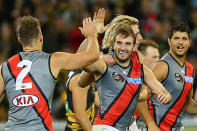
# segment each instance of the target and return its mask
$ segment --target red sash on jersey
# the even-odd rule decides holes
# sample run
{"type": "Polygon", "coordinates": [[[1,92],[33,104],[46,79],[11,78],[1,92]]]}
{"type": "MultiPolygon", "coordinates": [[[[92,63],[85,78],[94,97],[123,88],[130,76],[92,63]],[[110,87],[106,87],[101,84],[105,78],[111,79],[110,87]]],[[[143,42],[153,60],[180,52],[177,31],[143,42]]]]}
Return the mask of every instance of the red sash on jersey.
{"type": "Polygon", "coordinates": [[[155,120],[155,115],[154,117],[155,113],[154,115],[154,108],[151,100],[150,98],[149,105],[149,111],[153,119],[155,120]]]}
{"type": "MultiPolygon", "coordinates": [[[[133,99],[137,93],[140,89],[141,85],[139,84],[134,84],[128,83],[126,82],[124,86],[122,91],[120,93],[108,108],[103,116],[101,116],[100,112],[100,108],[97,114],[97,116],[94,122],[95,125],[99,125],[100,124],[104,125],[108,125],[112,126],[116,124],[116,122],[118,122],[127,110],[131,103],[132,103],[133,99]]],[[[141,63],[139,62],[138,57],[136,52],[133,52],[132,55],[132,60],[133,64],[131,69],[130,70],[128,74],[130,74],[130,78],[141,78],[141,82],[142,80],[142,75],[143,77],[142,68],[143,67],[141,63]]]]}
{"type": "MultiPolygon", "coordinates": [[[[39,102],[35,105],[33,107],[35,111],[42,120],[42,122],[45,128],[49,131],[53,131],[52,124],[52,116],[51,116],[49,107],[47,101],[39,87],[39,86],[33,78],[29,72],[28,75],[24,78],[23,82],[26,83],[31,82],[32,84],[32,88],[28,89],[23,89],[24,94],[25,93],[29,93],[34,94],[39,97],[39,102]]],[[[19,67],[17,67],[18,63],[21,61],[20,58],[19,53],[8,60],[11,70],[15,78],[17,78],[17,77],[23,68],[19,67]]]]}
{"type": "MultiPolygon", "coordinates": [[[[186,101],[188,96],[189,96],[190,91],[192,88],[192,83],[190,82],[186,82],[185,80],[185,83],[182,93],[180,97],[173,105],[169,110],[160,123],[159,126],[162,131],[170,131],[170,130],[175,123],[177,118],[184,107],[186,101]]],[[[185,60],[186,68],[186,76],[192,78],[193,78],[194,69],[193,68],[191,64],[190,64],[186,61],[185,60]]]]}

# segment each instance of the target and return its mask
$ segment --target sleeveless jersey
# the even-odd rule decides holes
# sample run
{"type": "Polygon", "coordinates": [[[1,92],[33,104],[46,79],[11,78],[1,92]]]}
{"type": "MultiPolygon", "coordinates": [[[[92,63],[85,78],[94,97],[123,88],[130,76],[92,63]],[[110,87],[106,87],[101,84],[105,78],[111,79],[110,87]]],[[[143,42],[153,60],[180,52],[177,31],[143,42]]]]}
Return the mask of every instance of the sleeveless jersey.
{"type": "Polygon", "coordinates": [[[133,114],[137,104],[143,80],[143,67],[141,63],[140,63],[136,52],[133,52],[131,62],[129,66],[125,68],[124,68],[117,64],[111,67],[107,67],[106,71],[100,79],[96,81],[96,83],[100,100],[100,108],[94,122],[95,125],[107,125],[112,126],[118,129],[118,130],[125,131],[127,127],[128,128],[131,123],[131,119],[133,118],[133,114]]]}
{"type": "Polygon", "coordinates": [[[31,52],[22,52],[12,57],[6,62],[2,63],[2,74],[4,81],[5,85],[5,89],[9,103],[8,121],[5,127],[6,130],[13,131],[20,131],[25,129],[29,131],[51,131],[53,130],[52,126],[51,107],[52,98],[55,85],[56,81],[52,75],[50,69],[50,54],[45,53],[41,51],[33,51],[31,52]]]}
{"type": "MultiPolygon", "coordinates": [[[[68,108],[68,112],[66,114],[67,126],[66,124],[67,128],[70,128],[70,130],[76,130],[78,131],[83,130],[75,116],[74,110],[73,106],[72,93],[69,89],[69,85],[70,81],[73,77],[74,76],[82,72],[81,70],[74,70],[76,71],[71,71],[68,76],[69,77],[67,82],[66,85],[67,100],[68,104],[66,108],[68,108]]],[[[86,112],[91,123],[93,123],[93,121],[95,117],[95,103],[94,105],[95,96],[93,86],[90,85],[90,87],[88,91],[87,97],[87,101],[86,112]]]]}
{"type": "Polygon", "coordinates": [[[157,100],[154,95],[151,95],[152,104],[150,109],[156,123],[160,128],[163,131],[179,131],[182,126],[182,119],[183,111],[185,103],[187,100],[190,92],[192,88],[194,73],[195,75],[194,70],[192,66],[186,61],[185,61],[183,66],[180,66],[176,60],[171,56],[172,55],[168,53],[160,60],[166,62],[168,65],[168,73],[167,77],[162,83],[166,90],[171,94],[172,98],[172,102],[169,104],[160,104],[157,100]]]}

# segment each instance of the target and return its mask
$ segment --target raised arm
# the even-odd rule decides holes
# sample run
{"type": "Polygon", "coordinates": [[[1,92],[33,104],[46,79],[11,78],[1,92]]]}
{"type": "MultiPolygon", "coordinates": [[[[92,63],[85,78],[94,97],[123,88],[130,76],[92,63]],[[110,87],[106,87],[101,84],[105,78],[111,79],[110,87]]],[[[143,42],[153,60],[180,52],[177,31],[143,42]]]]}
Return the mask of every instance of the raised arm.
{"type": "Polygon", "coordinates": [[[104,26],[105,13],[105,9],[103,8],[101,9],[99,9],[99,11],[94,13],[93,21],[96,25],[98,35],[99,34],[101,34],[105,32],[106,30],[110,25],[111,24],[106,24],[108,25],[104,26]]]}
{"type": "MultiPolygon", "coordinates": [[[[95,24],[97,31],[98,34],[104,33],[106,29],[107,29],[109,25],[104,26],[105,12],[106,11],[102,8],[103,9],[99,9],[99,11],[94,13],[93,21],[95,24]]],[[[88,43],[87,37],[82,43],[79,48],[78,47],[77,53],[80,53],[86,51],[88,43]]]]}
{"type": "Polygon", "coordinates": [[[81,53],[73,54],[66,53],[62,52],[58,52],[51,55],[51,60],[50,64],[51,70],[54,76],[57,77],[58,74],[60,69],[73,70],[81,68],[91,64],[98,60],[99,56],[99,47],[97,39],[97,35],[96,28],[95,24],[92,22],[91,18],[87,18],[83,20],[83,28],[80,28],[83,33],[85,37],[87,37],[88,42],[88,46],[87,51],[81,53]]]}
{"type": "Polygon", "coordinates": [[[2,72],[2,65],[0,65],[0,104],[2,99],[3,99],[3,93],[5,88],[3,78],[1,70],[2,72]]]}
{"type": "Polygon", "coordinates": [[[157,64],[155,68],[153,70],[154,74],[155,72],[157,73],[155,77],[154,75],[150,69],[148,69],[145,65],[144,68],[144,78],[145,82],[147,85],[151,90],[153,94],[155,94],[158,101],[163,104],[167,104],[171,102],[172,98],[170,94],[168,92],[159,81],[161,81],[164,79],[160,76],[165,75],[165,71],[167,75],[167,71],[164,68],[166,67],[160,66],[158,67],[159,64],[157,64]],[[158,80],[155,78],[156,76],[158,79],[158,80]],[[164,74],[161,73],[163,72],[164,74]],[[158,69],[155,69],[156,68],[158,69]]]}
{"type": "Polygon", "coordinates": [[[86,113],[87,99],[88,90],[90,87],[91,86],[87,86],[84,88],[80,88],[77,83],[78,77],[79,79],[80,74],[75,75],[70,81],[69,84],[69,88],[72,93],[73,104],[74,112],[75,112],[75,116],[79,122],[82,128],[86,131],[91,131],[92,127],[91,123],[86,113]]]}

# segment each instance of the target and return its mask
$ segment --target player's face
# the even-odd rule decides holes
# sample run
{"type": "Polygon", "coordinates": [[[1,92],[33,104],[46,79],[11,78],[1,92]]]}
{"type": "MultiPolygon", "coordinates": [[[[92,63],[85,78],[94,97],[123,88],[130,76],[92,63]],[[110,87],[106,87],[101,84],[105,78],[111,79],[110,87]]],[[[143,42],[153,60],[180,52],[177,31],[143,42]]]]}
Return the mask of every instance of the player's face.
{"type": "Polygon", "coordinates": [[[168,41],[170,48],[170,53],[172,53],[178,57],[183,57],[185,56],[188,49],[191,43],[191,42],[187,33],[188,32],[182,32],[176,31],[178,32],[174,32],[171,39],[168,39],[168,41]]]}
{"type": "Polygon", "coordinates": [[[158,63],[160,55],[159,52],[160,51],[156,48],[149,46],[148,48],[147,46],[146,53],[144,56],[144,63],[149,69],[153,69],[153,68],[157,61],[158,63]]]}
{"type": "Polygon", "coordinates": [[[131,28],[136,36],[136,40],[135,43],[136,43],[134,47],[135,49],[134,50],[138,48],[139,43],[143,38],[141,34],[140,35],[140,31],[138,25],[132,25],[131,28]]]}
{"type": "Polygon", "coordinates": [[[113,48],[115,53],[115,60],[117,60],[119,62],[123,63],[129,61],[130,59],[131,54],[133,49],[134,41],[133,37],[131,36],[126,37],[123,35],[120,34],[116,36],[114,46],[113,48]]]}

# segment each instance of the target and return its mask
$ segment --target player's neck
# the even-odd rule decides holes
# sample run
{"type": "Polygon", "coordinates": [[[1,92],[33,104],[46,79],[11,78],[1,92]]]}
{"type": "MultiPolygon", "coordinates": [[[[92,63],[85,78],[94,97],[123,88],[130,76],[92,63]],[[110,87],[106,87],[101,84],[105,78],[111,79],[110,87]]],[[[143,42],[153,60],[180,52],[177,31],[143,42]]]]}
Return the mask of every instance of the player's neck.
{"type": "Polygon", "coordinates": [[[169,52],[178,63],[182,66],[184,65],[185,57],[185,55],[181,57],[178,56],[171,52],[169,52]]]}
{"type": "Polygon", "coordinates": [[[42,51],[42,47],[37,45],[38,46],[23,46],[23,51],[28,52],[34,51],[37,50],[42,51]]]}
{"type": "Polygon", "coordinates": [[[128,67],[130,63],[131,59],[129,59],[125,61],[124,62],[119,60],[119,59],[115,57],[115,62],[121,66],[124,67],[128,67]]]}

